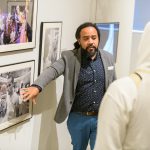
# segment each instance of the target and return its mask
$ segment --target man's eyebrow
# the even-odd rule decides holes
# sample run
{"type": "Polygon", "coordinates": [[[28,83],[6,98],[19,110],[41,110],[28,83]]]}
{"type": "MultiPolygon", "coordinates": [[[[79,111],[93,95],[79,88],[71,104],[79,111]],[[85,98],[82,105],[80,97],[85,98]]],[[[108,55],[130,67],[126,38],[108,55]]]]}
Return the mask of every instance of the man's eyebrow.
{"type": "Polygon", "coordinates": [[[85,36],[81,36],[84,37],[96,37],[98,35],[83,35],[85,36]]]}

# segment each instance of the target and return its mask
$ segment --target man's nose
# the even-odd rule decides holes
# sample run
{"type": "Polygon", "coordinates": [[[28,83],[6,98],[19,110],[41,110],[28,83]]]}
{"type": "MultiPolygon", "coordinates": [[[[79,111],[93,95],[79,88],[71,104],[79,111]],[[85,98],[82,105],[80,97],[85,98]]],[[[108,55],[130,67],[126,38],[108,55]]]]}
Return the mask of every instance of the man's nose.
{"type": "Polygon", "coordinates": [[[89,38],[88,43],[88,44],[92,44],[92,46],[94,42],[92,38],[89,38]]]}
{"type": "Polygon", "coordinates": [[[94,44],[93,40],[89,40],[88,45],[90,46],[94,45],[94,44]]]}

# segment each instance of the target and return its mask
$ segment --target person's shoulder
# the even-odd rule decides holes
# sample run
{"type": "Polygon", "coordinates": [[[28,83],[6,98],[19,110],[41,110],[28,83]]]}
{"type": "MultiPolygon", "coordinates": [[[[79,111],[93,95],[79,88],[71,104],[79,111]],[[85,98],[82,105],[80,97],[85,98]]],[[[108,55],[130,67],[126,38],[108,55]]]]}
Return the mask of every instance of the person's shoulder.
{"type": "Polygon", "coordinates": [[[136,87],[132,79],[128,76],[127,77],[123,77],[119,79],[118,79],[111,83],[105,94],[105,97],[109,99],[108,100],[112,102],[118,106],[122,110],[130,110],[131,107],[132,109],[133,104],[137,97],[137,92],[136,87]]]}
{"type": "Polygon", "coordinates": [[[100,53],[110,56],[113,56],[111,53],[102,49],[99,49],[100,53]]]}
{"type": "Polygon", "coordinates": [[[104,50],[100,49],[99,50],[99,51],[102,57],[107,58],[114,61],[114,58],[112,54],[104,50]]]}
{"type": "Polygon", "coordinates": [[[77,53],[77,49],[72,49],[74,50],[68,50],[62,51],[61,55],[64,56],[72,56],[76,54],[77,53]]]}
{"type": "MultiPolygon", "coordinates": [[[[123,92],[129,93],[134,93],[135,90],[136,92],[136,87],[133,80],[128,76],[124,77],[123,77],[119,79],[118,79],[111,83],[110,87],[109,85],[109,90],[110,90],[117,93],[119,92],[120,93],[125,93],[123,92]]],[[[128,94],[130,95],[132,94],[128,94]]]]}
{"type": "Polygon", "coordinates": [[[129,76],[125,76],[127,77],[122,77],[114,81],[112,84],[114,86],[126,85],[126,84],[131,82],[131,78],[130,80],[129,76]]]}

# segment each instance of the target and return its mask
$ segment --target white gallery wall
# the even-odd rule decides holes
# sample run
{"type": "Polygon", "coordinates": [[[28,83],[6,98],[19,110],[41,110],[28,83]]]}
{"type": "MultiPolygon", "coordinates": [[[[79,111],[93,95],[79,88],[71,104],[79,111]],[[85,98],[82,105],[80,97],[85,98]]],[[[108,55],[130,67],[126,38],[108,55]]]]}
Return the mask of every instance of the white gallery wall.
{"type": "Polygon", "coordinates": [[[134,19],[133,30],[143,31],[144,28],[147,22],[150,21],[150,16],[149,11],[150,1],[148,0],[136,0],[135,3],[134,15],[134,19]]]}
{"type": "MultiPolygon", "coordinates": [[[[68,50],[73,48],[73,43],[76,41],[74,36],[77,26],[86,21],[103,22],[120,22],[119,38],[118,43],[117,61],[116,66],[117,72],[117,76],[120,77],[128,74],[130,69],[131,43],[132,45],[132,32],[134,12],[134,0],[128,0],[124,1],[116,0],[55,0],[38,0],[37,24],[36,39],[36,48],[29,50],[24,50],[16,52],[4,53],[0,53],[0,63],[1,65],[14,63],[31,60],[35,60],[35,78],[37,77],[39,56],[39,52],[40,26],[41,22],[48,22],[63,21],[62,28],[61,50],[68,50]]],[[[56,124],[53,119],[62,91],[63,77],[61,76],[55,81],[48,85],[39,96],[37,100],[37,104],[33,106],[33,116],[30,120],[26,121],[2,131],[0,131],[0,150],[67,150],[71,150],[72,147],[69,133],[66,126],[66,122],[60,124],[56,124]]]]}
{"type": "Polygon", "coordinates": [[[137,31],[133,30],[132,35],[132,40],[131,55],[131,59],[130,68],[130,72],[133,72],[136,67],[136,65],[138,54],[138,48],[141,38],[141,37],[143,33],[143,31],[139,31],[135,30],[137,31]]]}
{"type": "MultiPolygon", "coordinates": [[[[60,77],[57,82],[55,81],[48,85],[42,93],[38,96],[37,104],[33,106],[33,117],[27,121],[18,124],[0,132],[0,150],[58,150],[62,150],[71,149],[71,144],[69,135],[65,123],[56,126],[56,124],[53,119],[59,98],[61,94],[62,88],[63,77],[60,77]]],[[[74,36],[77,26],[86,21],[93,21],[95,18],[95,8],[96,0],[47,0],[41,1],[43,0],[38,0],[37,24],[36,39],[36,46],[34,49],[18,51],[6,53],[0,53],[0,62],[1,66],[31,60],[35,60],[35,79],[37,76],[38,68],[39,48],[40,30],[40,26],[41,22],[48,22],[61,21],[63,22],[62,26],[62,30],[61,49],[64,50],[68,50],[73,48],[73,43],[76,41],[74,36]]]]}
{"type": "Polygon", "coordinates": [[[131,62],[130,69],[131,71],[135,68],[136,64],[136,60],[138,53],[137,55],[138,51],[138,47],[143,31],[145,26],[150,20],[150,14],[148,13],[149,11],[150,1],[148,0],[137,0],[139,1],[135,1],[134,18],[133,29],[132,36],[132,40],[131,57],[131,62]]]}

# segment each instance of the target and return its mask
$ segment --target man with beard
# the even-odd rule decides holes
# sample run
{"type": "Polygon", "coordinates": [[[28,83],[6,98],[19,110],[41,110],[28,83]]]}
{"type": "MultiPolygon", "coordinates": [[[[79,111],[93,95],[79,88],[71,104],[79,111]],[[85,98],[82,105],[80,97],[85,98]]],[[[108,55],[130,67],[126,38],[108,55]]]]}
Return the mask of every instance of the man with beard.
{"type": "Polygon", "coordinates": [[[97,126],[97,116],[100,103],[103,96],[106,90],[109,85],[115,78],[114,62],[113,61],[112,55],[102,50],[99,50],[98,47],[100,40],[100,36],[99,31],[95,24],[89,22],[80,25],[77,30],[75,35],[77,40],[74,45],[75,45],[75,49],[68,51],[62,51],[62,57],[47,68],[43,72],[34,83],[28,88],[23,89],[22,96],[24,99],[24,101],[31,99],[35,104],[35,99],[39,93],[47,84],[61,75],[64,75],[64,83],[62,96],[55,115],[55,120],[57,123],[61,123],[68,117],[67,124],[69,132],[71,136],[73,146],[73,150],[86,150],[89,141],[90,143],[91,150],[93,150],[95,142],[97,126]]]}

